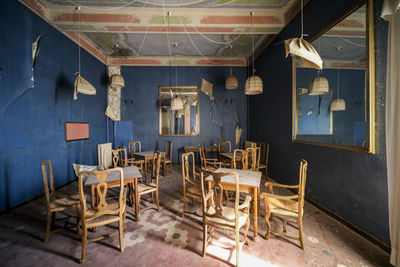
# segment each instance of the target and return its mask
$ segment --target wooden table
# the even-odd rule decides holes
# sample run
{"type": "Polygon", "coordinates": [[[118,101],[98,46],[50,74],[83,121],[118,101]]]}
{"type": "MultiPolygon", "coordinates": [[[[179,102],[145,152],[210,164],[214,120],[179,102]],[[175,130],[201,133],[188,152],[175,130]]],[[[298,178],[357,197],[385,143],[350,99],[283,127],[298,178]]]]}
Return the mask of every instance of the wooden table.
{"type": "MultiPolygon", "coordinates": [[[[145,151],[141,152],[138,152],[134,154],[136,160],[136,158],[139,160],[144,160],[144,176],[146,180],[147,174],[147,168],[148,162],[152,160],[153,159],[153,155],[155,151],[145,151]]],[[[162,175],[165,176],[166,169],[166,165],[165,160],[162,160],[162,175]]],[[[161,158],[166,157],[166,153],[164,152],[160,152],[161,154],[160,153],[161,158]]]]}
{"type": "MultiPolygon", "coordinates": [[[[138,179],[142,177],[142,175],[136,166],[131,166],[127,167],[122,168],[124,176],[124,186],[132,182],[134,186],[135,204],[135,212],[136,220],[140,219],[139,218],[139,209],[138,204],[139,206],[138,189],[138,179]]],[[[95,208],[95,192],[96,186],[99,182],[96,177],[96,176],[91,174],[87,178],[84,184],[86,186],[90,185],[91,189],[91,206],[95,208]]],[[[108,186],[114,186],[120,184],[120,177],[119,172],[115,171],[108,174],[106,180],[108,186]]]]}
{"type": "MultiPolygon", "coordinates": [[[[219,168],[214,172],[225,172],[223,173],[235,172],[238,174],[239,182],[239,191],[242,192],[248,193],[252,195],[253,206],[254,236],[254,240],[258,240],[258,223],[259,201],[260,189],[261,177],[262,173],[257,171],[242,170],[227,168],[219,168]]],[[[230,175],[222,177],[221,183],[226,190],[235,191],[235,178],[233,175],[230,175]]],[[[211,186],[213,181],[211,175],[204,180],[208,182],[208,190],[211,190],[211,186]]]]}
{"type": "MultiPolygon", "coordinates": [[[[190,152],[199,153],[199,147],[197,146],[185,146],[184,148],[184,152],[186,153],[190,152]]],[[[205,154],[207,154],[209,152],[218,152],[218,147],[216,146],[203,146],[205,154]]]]}
{"type": "MultiPolygon", "coordinates": [[[[228,152],[224,153],[221,153],[219,154],[221,158],[221,162],[222,161],[225,159],[229,160],[230,162],[230,166],[232,167],[234,166],[233,161],[233,157],[234,153],[232,152],[228,152]]],[[[238,156],[236,160],[237,160],[237,162],[241,160],[241,156],[238,156]]]]}

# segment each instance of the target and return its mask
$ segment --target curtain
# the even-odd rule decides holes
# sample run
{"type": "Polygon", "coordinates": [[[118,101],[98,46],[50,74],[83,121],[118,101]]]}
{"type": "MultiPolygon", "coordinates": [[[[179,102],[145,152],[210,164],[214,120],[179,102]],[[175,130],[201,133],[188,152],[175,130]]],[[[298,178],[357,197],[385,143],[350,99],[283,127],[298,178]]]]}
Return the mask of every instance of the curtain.
{"type": "Polygon", "coordinates": [[[389,22],[388,45],[386,83],[386,142],[388,185],[389,226],[391,243],[391,252],[390,263],[395,266],[400,266],[400,161],[400,76],[400,0],[385,0],[383,6],[382,13],[382,17],[389,22]]]}

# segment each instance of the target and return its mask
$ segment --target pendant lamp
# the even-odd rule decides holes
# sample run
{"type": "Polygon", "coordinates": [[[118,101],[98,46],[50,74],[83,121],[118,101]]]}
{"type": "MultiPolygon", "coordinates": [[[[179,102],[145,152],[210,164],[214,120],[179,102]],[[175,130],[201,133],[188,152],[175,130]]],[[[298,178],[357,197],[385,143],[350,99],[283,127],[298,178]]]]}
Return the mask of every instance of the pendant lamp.
{"type": "MultiPolygon", "coordinates": [[[[232,75],[232,63],[231,61],[230,72],[230,76],[227,77],[225,83],[225,88],[230,90],[232,89],[236,89],[238,86],[238,81],[236,77],[232,75]]],[[[232,45],[230,45],[231,57],[232,59],[232,45]]]]}
{"type": "MultiPolygon", "coordinates": [[[[263,92],[263,84],[262,79],[258,76],[255,75],[254,61],[254,33],[253,31],[252,42],[252,46],[253,64],[253,76],[250,77],[246,80],[245,85],[245,94],[248,95],[253,95],[262,94],[263,92]]],[[[249,14],[251,14],[251,21],[253,27],[253,17],[254,13],[253,11],[249,14]]]]}
{"type": "Polygon", "coordinates": [[[346,107],[344,99],[339,98],[339,80],[340,82],[339,75],[339,63],[338,65],[338,84],[337,95],[337,99],[335,99],[331,102],[330,106],[330,110],[333,111],[342,111],[346,110],[346,107]]]}
{"type": "Polygon", "coordinates": [[[328,80],[324,77],[323,77],[317,76],[319,77],[315,77],[311,82],[309,86],[309,89],[308,94],[311,95],[320,95],[327,94],[329,91],[329,85],[328,80]]]}
{"type": "Polygon", "coordinates": [[[122,76],[123,75],[117,74],[113,74],[115,75],[112,75],[111,79],[110,86],[112,89],[123,88],[125,85],[124,80],[122,76]]]}

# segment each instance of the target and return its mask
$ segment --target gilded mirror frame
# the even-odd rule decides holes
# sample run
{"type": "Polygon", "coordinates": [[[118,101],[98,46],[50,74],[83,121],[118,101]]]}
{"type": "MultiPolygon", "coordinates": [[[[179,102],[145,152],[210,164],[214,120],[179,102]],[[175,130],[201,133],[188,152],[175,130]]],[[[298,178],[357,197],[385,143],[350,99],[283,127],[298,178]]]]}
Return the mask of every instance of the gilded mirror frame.
{"type": "Polygon", "coordinates": [[[157,87],[159,88],[158,92],[158,98],[159,120],[159,136],[178,136],[176,137],[183,136],[188,137],[192,136],[192,137],[201,135],[200,134],[200,103],[199,86],[196,85],[170,86],[165,85],[161,85],[157,87]],[[162,131],[162,102],[161,91],[162,89],[166,89],[171,90],[173,94],[175,94],[177,88],[190,89],[191,89],[195,90],[197,94],[196,101],[197,101],[196,108],[196,114],[195,118],[196,126],[196,132],[193,134],[163,134],[162,131]]]}
{"type": "Polygon", "coordinates": [[[319,33],[314,36],[310,39],[310,43],[318,38],[345,18],[351,14],[363,5],[366,4],[366,42],[367,46],[366,51],[368,57],[366,71],[366,81],[365,85],[366,99],[365,105],[366,111],[366,123],[367,127],[366,131],[367,142],[366,146],[360,146],[344,144],[329,143],[305,140],[300,140],[296,138],[297,134],[297,99],[296,76],[296,57],[292,57],[292,142],[340,149],[370,153],[375,154],[375,46],[374,21],[373,0],[362,0],[340,17],[319,33]]]}

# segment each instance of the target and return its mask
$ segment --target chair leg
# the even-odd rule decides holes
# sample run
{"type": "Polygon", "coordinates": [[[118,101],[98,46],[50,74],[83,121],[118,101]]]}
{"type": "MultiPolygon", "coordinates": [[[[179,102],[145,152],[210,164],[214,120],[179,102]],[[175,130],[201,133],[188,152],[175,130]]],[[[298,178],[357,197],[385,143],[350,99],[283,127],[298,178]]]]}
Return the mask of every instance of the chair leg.
{"type": "Polygon", "coordinates": [[[239,254],[240,250],[239,239],[239,229],[236,229],[235,233],[236,249],[236,266],[239,266],[239,254]]]}
{"type": "Polygon", "coordinates": [[[304,251],[305,248],[303,238],[303,233],[302,218],[299,217],[298,219],[299,233],[299,239],[301,247],[304,251]]]}
{"type": "Polygon", "coordinates": [[[47,242],[49,237],[52,223],[52,213],[48,211],[47,216],[46,232],[46,234],[44,242],[47,242]]]}
{"type": "Polygon", "coordinates": [[[203,224],[203,250],[202,255],[203,257],[206,255],[207,241],[208,243],[207,238],[207,225],[205,224],[203,224]]]}
{"type": "Polygon", "coordinates": [[[271,228],[270,220],[268,219],[270,219],[270,215],[271,215],[269,210],[268,203],[266,203],[265,210],[265,221],[267,225],[268,229],[268,230],[265,236],[265,239],[268,240],[270,236],[271,228]]]}
{"type": "Polygon", "coordinates": [[[160,211],[159,202],[159,195],[157,190],[156,193],[156,200],[157,210],[160,211]]]}
{"type": "Polygon", "coordinates": [[[81,259],[80,263],[84,263],[86,255],[87,238],[87,232],[88,230],[86,226],[84,226],[82,230],[82,246],[81,259]]]}
{"type": "Polygon", "coordinates": [[[122,253],[124,249],[123,242],[123,233],[125,224],[124,223],[124,218],[120,218],[119,225],[119,238],[120,246],[120,250],[122,253]]]}
{"type": "Polygon", "coordinates": [[[184,218],[185,209],[186,201],[186,194],[184,191],[183,202],[183,207],[182,214],[182,218],[184,218]]]}

